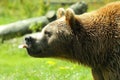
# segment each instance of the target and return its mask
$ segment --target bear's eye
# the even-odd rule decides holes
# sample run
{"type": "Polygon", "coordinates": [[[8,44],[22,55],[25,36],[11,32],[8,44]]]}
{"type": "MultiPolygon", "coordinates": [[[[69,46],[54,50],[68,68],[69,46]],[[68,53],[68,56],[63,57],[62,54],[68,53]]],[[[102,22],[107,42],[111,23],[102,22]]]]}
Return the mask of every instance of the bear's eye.
{"type": "Polygon", "coordinates": [[[44,34],[49,37],[51,37],[52,34],[50,33],[52,32],[46,31],[45,30],[44,34]]]}

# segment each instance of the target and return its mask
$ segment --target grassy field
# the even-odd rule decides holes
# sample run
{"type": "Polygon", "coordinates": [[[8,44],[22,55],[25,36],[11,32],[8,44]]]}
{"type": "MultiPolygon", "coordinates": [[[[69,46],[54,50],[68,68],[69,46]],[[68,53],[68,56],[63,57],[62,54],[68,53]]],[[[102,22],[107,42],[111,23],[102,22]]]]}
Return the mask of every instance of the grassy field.
{"type": "Polygon", "coordinates": [[[20,38],[16,39],[15,39],[7,41],[3,44],[0,44],[0,80],[92,80],[92,77],[90,71],[92,70],[88,69],[90,68],[84,67],[75,63],[72,63],[68,61],[53,59],[47,59],[33,58],[27,55],[27,53],[25,49],[19,49],[18,46],[21,42],[22,44],[22,39],[20,38]]]}

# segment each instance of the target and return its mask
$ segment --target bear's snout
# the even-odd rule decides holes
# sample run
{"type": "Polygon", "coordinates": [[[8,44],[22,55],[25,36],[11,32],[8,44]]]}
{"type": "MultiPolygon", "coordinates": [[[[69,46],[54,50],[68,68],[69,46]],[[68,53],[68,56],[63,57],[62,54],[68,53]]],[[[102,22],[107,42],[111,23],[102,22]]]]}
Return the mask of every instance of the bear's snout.
{"type": "Polygon", "coordinates": [[[35,57],[39,57],[41,55],[39,54],[43,52],[42,51],[40,47],[36,44],[36,39],[32,36],[28,36],[24,38],[25,42],[27,46],[26,48],[27,50],[29,55],[35,57]]]}
{"type": "Polygon", "coordinates": [[[32,36],[28,36],[26,37],[25,38],[25,43],[29,46],[27,47],[32,47],[32,44],[34,44],[34,38],[30,37],[32,36]]]}
{"type": "Polygon", "coordinates": [[[33,39],[31,36],[27,36],[29,37],[25,37],[25,41],[29,43],[31,43],[33,39]]]}

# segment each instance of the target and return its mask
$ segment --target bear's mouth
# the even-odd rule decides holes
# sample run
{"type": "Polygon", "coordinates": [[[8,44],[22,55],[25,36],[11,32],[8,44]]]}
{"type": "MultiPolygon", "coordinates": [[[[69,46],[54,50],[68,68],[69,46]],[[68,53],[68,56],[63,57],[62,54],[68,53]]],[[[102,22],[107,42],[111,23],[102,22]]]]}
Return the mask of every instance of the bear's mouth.
{"type": "Polygon", "coordinates": [[[40,48],[39,50],[36,44],[35,46],[35,42],[30,43],[32,42],[26,42],[27,47],[26,45],[26,47],[27,51],[30,56],[36,57],[41,56],[39,55],[43,52],[42,51],[40,48]]]}
{"type": "Polygon", "coordinates": [[[39,49],[37,49],[36,45],[37,46],[35,42],[36,41],[33,37],[29,36],[27,37],[25,37],[25,46],[24,44],[23,49],[25,47],[26,48],[29,55],[35,57],[39,56],[41,52],[41,50],[39,49]]]}
{"type": "Polygon", "coordinates": [[[39,57],[42,52],[42,50],[38,49],[40,50],[30,47],[32,48],[26,48],[29,55],[35,57],[39,57]]]}
{"type": "Polygon", "coordinates": [[[36,57],[41,56],[39,55],[43,52],[41,51],[43,50],[35,48],[35,46],[31,44],[25,43],[26,44],[19,45],[18,48],[26,48],[27,51],[30,56],[36,57]]]}

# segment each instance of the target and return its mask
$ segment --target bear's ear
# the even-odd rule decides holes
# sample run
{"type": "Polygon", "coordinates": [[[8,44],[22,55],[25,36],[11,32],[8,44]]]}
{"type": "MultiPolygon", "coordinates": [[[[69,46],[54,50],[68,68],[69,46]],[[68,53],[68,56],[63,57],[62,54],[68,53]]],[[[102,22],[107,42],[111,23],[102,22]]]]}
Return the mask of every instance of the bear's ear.
{"type": "Polygon", "coordinates": [[[64,8],[59,8],[57,11],[57,19],[58,19],[64,16],[65,15],[65,11],[64,8]]]}
{"type": "Polygon", "coordinates": [[[67,25],[69,25],[72,30],[74,31],[78,30],[79,27],[80,29],[80,23],[77,18],[76,16],[75,18],[75,14],[74,11],[70,8],[69,8],[66,10],[65,17],[67,25]]]}

